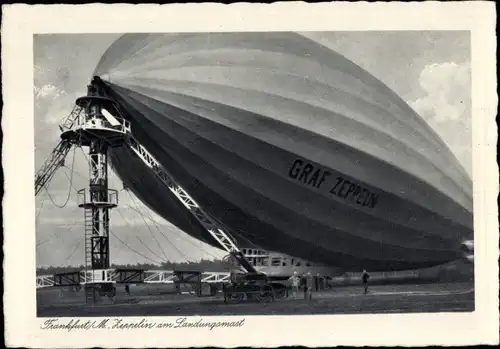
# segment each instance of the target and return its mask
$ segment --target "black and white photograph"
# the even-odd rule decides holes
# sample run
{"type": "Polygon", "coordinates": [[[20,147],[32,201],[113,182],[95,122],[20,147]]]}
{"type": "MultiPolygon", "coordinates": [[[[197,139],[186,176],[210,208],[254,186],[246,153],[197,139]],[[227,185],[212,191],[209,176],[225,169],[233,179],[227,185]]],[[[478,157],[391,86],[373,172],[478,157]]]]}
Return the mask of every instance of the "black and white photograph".
{"type": "Polygon", "coordinates": [[[478,225],[474,161],[472,30],[405,30],[259,30],[209,31],[34,32],[32,36],[32,96],[23,96],[33,100],[34,240],[32,266],[36,271],[36,314],[41,330],[108,328],[114,330],[159,328],[153,318],[173,317],[164,327],[209,328],[209,317],[223,316],[225,320],[216,326],[239,328],[254,315],[293,317],[308,315],[473,314],[477,309],[475,251],[478,225]]]}
{"type": "Polygon", "coordinates": [[[37,316],[136,315],[307,314],[474,311],[473,206],[471,171],[471,132],[470,33],[464,32],[429,31],[425,32],[270,32],[35,35],[34,40],[34,69],[37,220],[37,316]]]}

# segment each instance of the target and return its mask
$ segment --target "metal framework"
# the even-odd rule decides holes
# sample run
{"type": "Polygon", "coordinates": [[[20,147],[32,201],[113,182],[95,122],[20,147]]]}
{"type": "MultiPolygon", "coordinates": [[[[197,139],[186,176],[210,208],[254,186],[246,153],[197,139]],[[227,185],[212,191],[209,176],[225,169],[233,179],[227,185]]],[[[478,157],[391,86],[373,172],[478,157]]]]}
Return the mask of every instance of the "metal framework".
{"type": "Polygon", "coordinates": [[[72,144],[62,139],[56,147],[55,147],[50,156],[45,162],[42,166],[37,175],[35,179],[35,195],[38,195],[41,190],[45,187],[52,178],[57,170],[64,165],[64,161],[70,150],[72,146],[72,144]]]}
{"type": "MultiPolygon", "coordinates": [[[[127,277],[126,273],[129,273],[129,277],[134,271],[126,270],[119,271],[112,269],[101,270],[99,274],[101,274],[100,280],[104,280],[119,283],[134,283],[157,284],[173,284],[179,280],[178,272],[171,270],[159,270],[135,271],[135,272],[144,274],[139,278],[127,277]]],[[[98,280],[95,273],[87,271],[77,271],[79,272],[50,275],[42,275],[36,277],[36,289],[58,286],[69,286],[84,285],[87,283],[94,283],[98,280]]],[[[211,284],[230,283],[230,273],[226,272],[201,272],[201,282],[211,284]]]]}
{"type": "Polygon", "coordinates": [[[102,283],[111,282],[105,270],[110,268],[109,241],[109,211],[118,205],[118,192],[108,188],[108,148],[124,144],[128,131],[126,122],[115,125],[111,124],[102,113],[103,107],[112,103],[112,101],[101,97],[97,87],[89,84],[87,96],[77,99],[76,104],[81,110],[70,119],[66,119],[61,126],[63,132],[60,138],[78,146],[87,146],[89,150],[88,162],[89,166],[89,187],[78,191],[79,207],[84,208],[85,228],[85,269],[86,273],[85,283],[102,283]]]}
{"type": "MultiPolygon", "coordinates": [[[[35,191],[36,195],[46,186],[58,168],[64,165],[64,160],[72,146],[89,147],[88,161],[89,165],[89,187],[78,191],[79,207],[84,208],[85,228],[85,271],[71,273],[37,277],[37,288],[52,286],[73,285],[79,284],[101,286],[106,285],[106,289],[115,282],[130,282],[163,283],[175,280],[178,272],[164,271],[134,272],[110,270],[109,237],[109,211],[118,205],[118,191],[108,188],[108,150],[113,147],[128,146],[153,172],[184,205],[219,244],[227,252],[249,273],[259,274],[253,266],[247,261],[231,236],[224,228],[200,207],[196,202],[172,177],[147,149],[142,146],[132,135],[130,123],[121,116],[118,108],[114,101],[106,97],[99,84],[92,82],[88,87],[87,96],[78,98],[72,112],[61,124],[61,140],[35,177],[35,191]],[[114,111],[112,115],[108,110],[114,111]]],[[[230,279],[228,273],[201,273],[201,282],[226,282],[230,279]]],[[[95,294],[93,287],[91,293],[95,294]]]]}
{"type": "Polygon", "coordinates": [[[258,273],[255,269],[246,259],[228,232],[223,228],[202,209],[196,202],[172,177],[154,157],[149,151],[145,148],[130,134],[126,142],[133,151],[153,172],[184,205],[219,244],[223,249],[234,257],[246,271],[253,273],[258,273]]]}

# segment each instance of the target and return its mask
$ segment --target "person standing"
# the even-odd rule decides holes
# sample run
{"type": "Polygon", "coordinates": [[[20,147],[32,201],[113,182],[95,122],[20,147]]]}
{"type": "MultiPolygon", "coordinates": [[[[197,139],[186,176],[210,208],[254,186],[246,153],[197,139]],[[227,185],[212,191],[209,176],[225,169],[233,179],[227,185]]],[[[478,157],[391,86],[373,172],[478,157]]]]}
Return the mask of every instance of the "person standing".
{"type": "Polygon", "coordinates": [[[368,272],[364,269],[362,275],[362,280],[364,287],[364,294],[367,294],[368,292],[368,283],[370,276],[368,272]]]}
{"type": "Polygon", "coordinates": [[[305,277],[305,283],[304,288],[305,286],[305,292],[304,294],[306,301],[307,299],[312,300],[312,293],[314,285],[314,278],[311,273],[312,272],[308,272],[305,277]]]}
{"type": "Polygon", "coordinates": [[[294,300],[296,299],[299,286],[300,282],[300,278],[298,276],[296,271],[295,270],[293,274],[289,279],[291,286],[292,292],[292,296],[294,300]]]}
{"type": "Polygon", "coordinates": [[[316,291],[321,291],[323,289],[322,284],[322,278],[319,272],[318,274],[317,272],[316,277],[316,291]]]}

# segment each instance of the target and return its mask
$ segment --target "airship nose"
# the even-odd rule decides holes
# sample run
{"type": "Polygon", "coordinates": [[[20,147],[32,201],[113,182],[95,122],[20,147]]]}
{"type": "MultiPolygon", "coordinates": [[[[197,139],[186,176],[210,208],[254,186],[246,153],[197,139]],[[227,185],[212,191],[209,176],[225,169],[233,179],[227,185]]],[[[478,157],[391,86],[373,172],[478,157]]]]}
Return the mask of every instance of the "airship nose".
{"type": "Polygon", "coordinates": [[[474,241],[472,240],[465,240],[467,241],[463,241],[461,245],[462,251],[467,252],[472,252],[473,254],[474,248],[474,241]]]}
{"type": "Polygon", "coordinates": [[[461,249],[463,254],[463,257],[468,261],[472,263],[474,262],[474,241],[472,240],[465,240],[467,241],[463,241],[461,245],[461,249]]]}
{"type": "Polygon", "coordinates": [[[109,73],[105,73],[103,74],[98,77],[102,80],[106,81],[110,81],[111,76],[110,75],[109,73]]]}

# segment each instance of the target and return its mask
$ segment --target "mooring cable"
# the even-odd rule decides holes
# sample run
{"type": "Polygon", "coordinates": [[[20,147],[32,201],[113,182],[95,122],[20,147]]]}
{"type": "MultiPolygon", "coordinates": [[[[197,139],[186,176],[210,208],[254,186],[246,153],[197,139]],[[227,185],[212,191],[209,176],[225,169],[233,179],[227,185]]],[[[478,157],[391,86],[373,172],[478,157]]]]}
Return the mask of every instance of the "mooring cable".
{"type": "MultiPolygon", "coordinates": [[[[194,247],[200,250],[204,253],[207,254],[216,259],[220,258],[219,257],[214,255],[211,253],[207,251],[200,246],[198,246],[194,243],[180,234],[176,234],[171,228],[165,226],[164,228],[166,229],[180,238],[184,241],[190,244],[194,247]]],[[[158,225],[159,223],[155,219],[151,217],[146,217],[151,221],[152,221],[160,233],[161,234],[167,239],[167,238],[158,225]]],[[[129,208],[135,211],[140,214],[142,213],[131,206],[129,204],[128,207],[129,208]]],[[[192,260],[188,259],[189,262],[193,262],[192,260]]],[[[167,241],[173,245],[168,239],[167,241]]]]}
{"type": "Polygon", "coordinates": [[[76,147],[74,147],[73,150],[73,155],[72,164],[71,175],[70,179],[69,188],[66,200],[63,205],[59,205],[55,203],[48,189],[48,187],[45,187],[46,193],[47,191],[48,196],[51,201],[53,205],[59,208],[63,208],[66,206],[70,199],[73,179],[74,167],[76,155],[76,147]]]}
{"type": "MultiPolygon", "coordinates": [[[[193,262],[188,258],[187,258],[185,254],[178,249],[176,245],[172,243],[168,237],[162,232],[156,224],[155,224],[157,229],[160,233],[167,241],[179,254],[184,260],[188,262],[193,262]]],[[[130,193],[131,192],[127,191],[132,201],[136,207],[137,209],[134,211],[138,212],[141,217],[145,223],[148,227],[149,229],[149,226],[146,221],[143,214],[138,208],[138,206],[134,198],[130,193]]],[[[169,258],[165,256],[167,259],[169,258]]],[[[129,207],[131,207],[130,204],[129,207]]]]}
{"type": "Polygon", "coordinates": [[[156,264],[160,265],[163,263],[159,262],[158,262],[150,258],[139,252],[130,246],[122,240],[115,234],[110,230],[110,234],[112,235],[120,242],[125,246],[135,253],[152,262],[156,264]]]}

